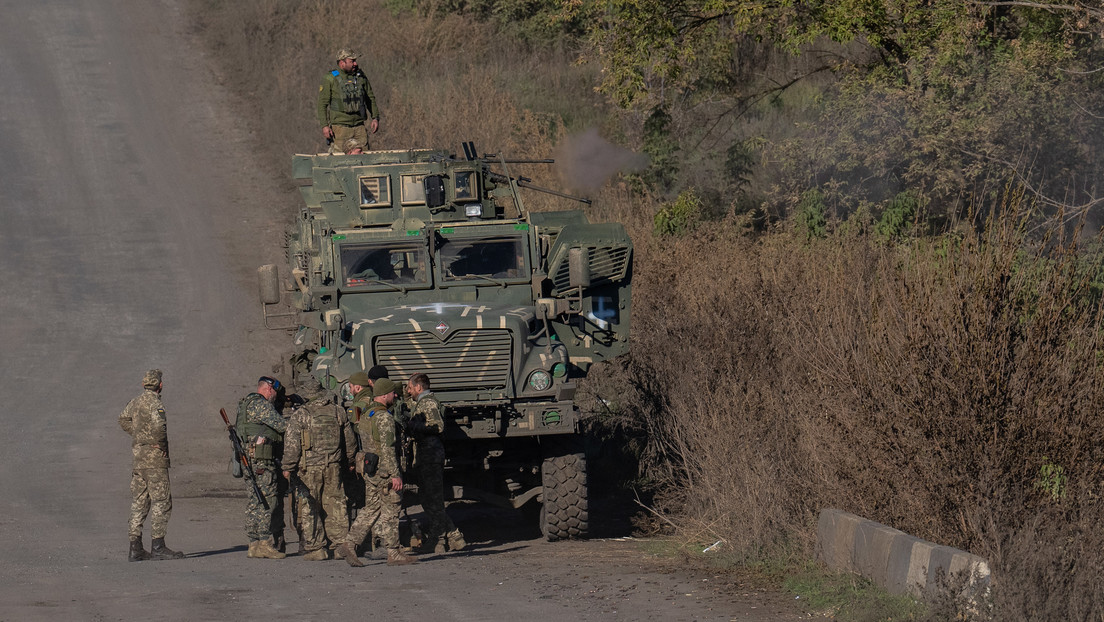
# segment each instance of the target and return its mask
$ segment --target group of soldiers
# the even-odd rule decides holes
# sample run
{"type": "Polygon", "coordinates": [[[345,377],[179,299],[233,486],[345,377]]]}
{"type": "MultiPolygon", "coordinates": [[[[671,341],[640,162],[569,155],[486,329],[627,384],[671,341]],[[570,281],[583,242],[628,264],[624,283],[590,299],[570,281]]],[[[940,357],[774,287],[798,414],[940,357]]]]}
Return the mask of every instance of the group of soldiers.
{"type": "MultiPolygon", "coordinates": [[[[399,524],[405,473],[416,472],[425,524],[414,528],[417,552],[441,553],[463,549],[467,542],[445,512],[443,487],[444,423],[442,408],[425,373],[413,374],[404,387],[389,379],[386,367],[378,366],[352,374],[348,381],[350,399],[345,405],[308,374],[301,374],[292,399],[284,399],[284,386],[274,377],[261,376],[255,390],[240,400],[234,428],[249,465],[246,528],[249,558],[278,559],[286,557],[284,495],[292,491],[294,525],[299,534],[299,554],[306,560],[317,561],[340,557],[352,566],[364,566],[358,553],[381,543],[374,556],[392,565],[411,564],[417,560],[400,545],[399,524]],[[405,405],[400,415],[396,403],[405,405]]],[[[167,470],[169,464],[164,410],[160,400],[161,372],[153,369],[143,377],[143,394],[131,401],[120,416],[120,425],[132,436],[134,449],[133,500],[130,527],[130,561],[180,558],[184,555],[165,546],[164,538],[171,507],[167,470]],[[153,541],[151,552],[144,551],[141,526],[150,513],[153,541]]]]}
{"type": "MultiPolygon", "coordinates": [[[[399,448],[401,444],[392,407],[402,394],[412,414],[400,422],[415,442],[413,468],[420,478],[422,506],[427,520],[420,549],[437,553],[464,548],[464,538],[445,513],[443,497],[444,425],[441,408],[425,374],[413,374],[404,389],[388,378],[386,368],[379,366],[350,376],[351,402],[346,407],[314,381],[298,386],[298,403],[285,418],[276,402],[284,396],[280,381],[266,375],[260,378],[256,389],[240,401],[235,426],[251,468],[246,527],[249,558],[285,558],[283,499],[289,488],[296,500],[293,511],[300,536],[300,551],[307,560],[325,560],[336,554],[354,566],[363,566],[357,553],[370,532],[383,543],[389,564],[408,564],[417,560],[400,548],[398,527],[403,481],[399,448]]],[[[133,465],[129,561],[183,558],[184,554],[166,547],[164,540],[172,505],[168,474],[169,460],[165,412],[161,401],[162,371],[150,369],[142,379],[143,393],[129,403],[119,417],[119,424],[132,438],[133,465]],[[149,516],[153,540],[150,551],[144,550],[142,527],[149,516]]],[[[370,83],[357,64],[357,54],[345,48],[337,54],[337,68],[324,76],[317,98],[317,116],[332,153],[360,153],[369,146],[368,134],[379,130],[380,114],[370,83]]]]}

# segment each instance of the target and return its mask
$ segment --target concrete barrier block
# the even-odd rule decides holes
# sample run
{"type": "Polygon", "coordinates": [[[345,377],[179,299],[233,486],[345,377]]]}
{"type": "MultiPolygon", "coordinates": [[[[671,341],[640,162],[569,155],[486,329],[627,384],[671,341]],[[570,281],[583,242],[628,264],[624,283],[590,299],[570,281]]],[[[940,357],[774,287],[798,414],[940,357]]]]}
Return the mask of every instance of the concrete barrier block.
{"type": "Polygon", "coordinates": [[[860,517],[838,510],[829,509],[821,512],[818,518],[818,527],[817,548],[818,558],[829,567],[853,572],[852,558],[855,533],[857,526],[864,520],[860,517]]]}
{"type": "Polygon", "coordinates": [[[921,598],[926,598],[950,586],[963,590],[962,596],[974,599],[987,589],[989,581],[989,569],[985,559],[960,550],[927,542],[898,530],[837,509],[825,509],[818,516],[817,555],[820,560],[833,570],[857,573],[894,594],[908,594],[921,598]]]}

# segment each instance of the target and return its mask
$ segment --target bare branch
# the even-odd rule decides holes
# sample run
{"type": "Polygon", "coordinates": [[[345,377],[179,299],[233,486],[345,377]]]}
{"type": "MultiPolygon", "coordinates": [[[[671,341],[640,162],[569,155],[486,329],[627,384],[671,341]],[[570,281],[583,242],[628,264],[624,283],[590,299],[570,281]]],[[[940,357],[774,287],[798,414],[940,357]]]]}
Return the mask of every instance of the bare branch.
{"type": "Polygon", "coordinates": [[[1040,9],[1055,12],[1063,11],[1074,12],[1083,12],[1088,15],[1104,18],[1104,10],[1091,8],[1081,4],[1072,5],[1064,4],[1053,4],[1042,2],[1031,2],[1024,0],[997,0],[991,1],[971,0],[971,4],[986,6],[1010,6],[1040,9]]]}

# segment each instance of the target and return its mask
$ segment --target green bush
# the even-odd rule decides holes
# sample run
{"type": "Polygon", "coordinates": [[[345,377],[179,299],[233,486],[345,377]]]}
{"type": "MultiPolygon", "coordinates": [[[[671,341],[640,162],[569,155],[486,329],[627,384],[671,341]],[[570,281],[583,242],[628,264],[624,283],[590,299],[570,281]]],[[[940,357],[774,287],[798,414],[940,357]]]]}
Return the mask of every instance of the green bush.
{"type": "Polygon", "coordinates": [[[665,204],[654,217],[654,228],[655,234],[661,236],[682,235],[690,231],[702,220],[702,205],[701,200],[695,193],[693,189],[689,189],[682,192],[675,201],[665,204]]]}

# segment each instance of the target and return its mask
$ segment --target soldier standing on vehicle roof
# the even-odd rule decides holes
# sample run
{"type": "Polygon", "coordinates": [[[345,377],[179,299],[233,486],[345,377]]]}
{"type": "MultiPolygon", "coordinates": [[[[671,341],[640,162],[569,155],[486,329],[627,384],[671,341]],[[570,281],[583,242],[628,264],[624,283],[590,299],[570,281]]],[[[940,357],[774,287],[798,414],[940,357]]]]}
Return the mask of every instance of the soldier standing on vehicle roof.
{"type": "Polygon", "coordinates": [[[371,393],[374,400],[368,404],[364,389],[354,399],[354,410],[361,413],[359,426],[364,458],[358,458],[358,465],[363,464],[366,487],[365,493],[366,503],[351,526],[346,541],[335,551],[354,567],[364,566],[356,554],[355,547],[372,531],[381,539],[387,551],[387,564],[393,565],[414,563],[418,560],[403,551],[400,546],[398,528],[401,499],[399,495],[403,485],[396,448],[396,428],[394,419],[388,408],[395,400],[399,385],[386,378],[375,380],[371,393]]]}
{"type": "Polygon", "coordinates": [[[317,115],[325,139],[331,143],[331,153],[344,153],[340,150],[347,139],[354,138],[366,147],[370,144],[365,123],[370,119],[371,133],[377,133],[379,126],[379,109],[369,81],[357,65],[357,54],[347,49],[342,49],[337,56],[338,68],[325,75],[319,90],[317,105],[317,115]]]}
{"type": "MultiPolygon", "coordinates": [[[[240,401],[235,428],[240,436],[242,444],[249,454],[250,462],[255,472],[257,485],[266,501],[259,499],[251,484],[247,489],[249,494],[246,519],[246,532],[250,542],[247,556],[251,558],[281,559],[287,556],[275,547],[272,539],[276,513],[282,510],[282,505],[278,503],[276,445],[282,441],[287,425],[286,419],[278,413],[273,404],[282,385],[277,379],[263,375],[258,381],[257,389],[240,401]]],[[[282,529],[282,516],[280,522],[282,529]]]]}
{"type": "Polygon", "coordinates": [[[430,380],[425,373],[413,374],[407,384],[407,394],[414,404],[410,418],[406,421],[406,430],[416,439],[415,462],[419,476],[421,504],[428,520],[424,533],[423,550],[442,554],[447,550],[458,551],[467,546],[462,534],[447,515],[444,505],[443,468],[446,456],[443,443],[444,421],[441,404],[430,389],[430,380]]]}
{"type": "Polygon", "coordinates": [[[119,417],[119,424],[132,438],[133,467],[131,485],[132,501],[129,531],[130,538],[129,561],[176,559],[183,558],[184,554],[166,547],[164,540],[172,506],[168,469],[170,465],[168,450],[166,418],[160,395],[162,388],[162,372],[157,369],[146,371],[142,381],[143,393],[129,402],[119,417]],[[142,529],[144,521],[151,513],[152,552],[145,552],[142,541],[142,529]]]}
{"type": "Polygon", "coordinates": [[[297,522],[302,528],[300,548],[306,560],[317,561],[329,559],[327,545],[335,547],[346,539],[349,525],[341,479],[342,463],[352,464],[357,442],[344,410],[314,381],[300,393],[309,400],[294,411],[285,434],[285,447],[282,461],[285,476],[292,484],[298,497],[297,522]]]}

